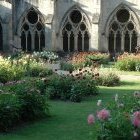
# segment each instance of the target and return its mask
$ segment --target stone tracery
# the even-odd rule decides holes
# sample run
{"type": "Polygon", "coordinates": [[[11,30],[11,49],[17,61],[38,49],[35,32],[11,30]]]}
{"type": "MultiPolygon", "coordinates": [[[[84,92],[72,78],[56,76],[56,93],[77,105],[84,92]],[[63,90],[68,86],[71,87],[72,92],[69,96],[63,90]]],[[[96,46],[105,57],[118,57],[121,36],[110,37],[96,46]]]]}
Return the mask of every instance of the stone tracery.
{"type": "Polygon", "coordinates": [[[133,14],[128,9],[124,8],[120,8],[115,14],[110,24],[109,29],[109,39],[108,37],[109,48],[108,48],[110,53],[114,53],[127,52],[134,52],[136,51],[137,41],[137,34],[136,25],[133,19],[133,14]]]}
{"type": "Polygon", "coordinates": [[[88,29],[88,24],[87,26],[86,19],[84,13],[83,13],[79,10],[76,8],[72,10],[68,13],[68,14],[66,18],[65,22],[62,29],[61,28],[61,33],[63,45],[63,51],[67,52],[80,51],[88,51],[89,49],[89,43],[90,37],[88,29]]]}
{"type": "Polygon", "coordinates": [[[3,49],[3,33],[1,23],[0,24],[0,51],[4,50],[3,49]]]}
{"type": "Polygon", "coordinates": [[[22,50],[27,52],[36,51],[42,51],[42,50],[45,46],[45,35],[44,26],[40,15],[32,8],[33,9],[30,9],[26,15],[23,20],[21,31],[21,44],[22,50]]]}

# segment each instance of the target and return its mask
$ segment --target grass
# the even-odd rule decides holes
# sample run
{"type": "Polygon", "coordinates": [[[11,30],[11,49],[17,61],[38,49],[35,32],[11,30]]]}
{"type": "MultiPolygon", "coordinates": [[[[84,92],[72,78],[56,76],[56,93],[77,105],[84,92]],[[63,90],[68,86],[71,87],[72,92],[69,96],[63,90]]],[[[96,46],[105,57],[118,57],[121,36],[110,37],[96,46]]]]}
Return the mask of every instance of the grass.
{"type": "Polygon", "coordinates": [[[94,127],[88,125],[87,122],[87,118],[88,114],[89,114],[96,111],[96,103],[98,99],[102,99],[103,103],[107,103],[111,100],[112,100],[114,95],[117,93],[120,95],[125,94],[130,94],[137,90],[140,90],[140,81],[134,81],[126,82],[128,81],[123,81],[121,86],[113,87],[100,87],[100,92],[101,94],[95,97],[86,98],[82,103],[60,102],[62,101],[50,101],[51,109],[50,107],[52,117],[36,122],[24,125],[24,126],[18,128],[7,134],[0,134],[0,140],[96,140],[95,138],[94,131],[94,127]]]}

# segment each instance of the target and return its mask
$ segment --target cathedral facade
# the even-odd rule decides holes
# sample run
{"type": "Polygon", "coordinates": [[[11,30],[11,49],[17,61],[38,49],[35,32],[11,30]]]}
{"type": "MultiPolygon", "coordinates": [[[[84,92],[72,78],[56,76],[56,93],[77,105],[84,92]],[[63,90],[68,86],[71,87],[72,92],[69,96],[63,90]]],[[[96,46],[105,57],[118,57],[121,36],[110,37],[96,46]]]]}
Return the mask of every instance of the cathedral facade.
{"type": "Polygon", "coordinates": [[[81,51],[97,51],[114,53],[129,52],[135,52],[138,45],[140,45],[140,0],[1,0],[0,3],[0,51],[8,52],[12,52],[14,49],[27,52],[47,50],[60,51],[68,52],[81,51]]]}

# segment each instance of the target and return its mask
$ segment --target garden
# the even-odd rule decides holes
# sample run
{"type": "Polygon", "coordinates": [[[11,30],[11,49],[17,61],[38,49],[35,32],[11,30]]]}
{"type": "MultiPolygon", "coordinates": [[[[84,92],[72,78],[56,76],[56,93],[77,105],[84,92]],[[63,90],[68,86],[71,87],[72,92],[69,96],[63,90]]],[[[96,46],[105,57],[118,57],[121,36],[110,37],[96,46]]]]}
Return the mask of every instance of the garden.
{"type": "Polygon", "coordinates": [[[140,53],[134,54],[125,53],[113,58],[108,54],[96,52],[84,52],[64,54],[61,52],[56,52],[45,51],[41,52],[35,52],[31,54],[21,53],[10,55],[0,55],[0,140],[41,140],[86,140],[135,140],[140,139],[140,53]]]}

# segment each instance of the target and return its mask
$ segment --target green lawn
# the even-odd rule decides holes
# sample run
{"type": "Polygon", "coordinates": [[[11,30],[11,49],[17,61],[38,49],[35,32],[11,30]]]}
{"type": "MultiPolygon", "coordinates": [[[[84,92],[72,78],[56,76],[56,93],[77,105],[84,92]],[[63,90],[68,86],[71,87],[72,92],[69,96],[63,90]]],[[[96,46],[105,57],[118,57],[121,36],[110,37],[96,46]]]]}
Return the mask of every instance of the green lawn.
{"type": "Polygon", "coordinates": [[[50,101],[50,105],[51,105],[50,109],[52,117],[46,119],[41,121],[36,122],[31,124],[27,124],[22,127],[20,127],[15,130],[9,134],[1,134],[0,136],[0,140],[95,140],[95,137],[91,130],[94,130],[94,127],[88,125],[87,122],[87,115],[95,111],[96,111],[96,103],[98,99],[102,99],[104,104],[105,103],[106,103],[113,99],[113,97],[117,92],[119,95],[124,94],[128,94],[132,93],[137,90],[140,90],[140,81],[134,81],[130,82],[122,81],[122,86],[114,87],[100,87],[100,92],[101,94],[95,97],[87,98],[86,99],[86,100],[81,103],[62,102],[60,101],[50,101]]]}

